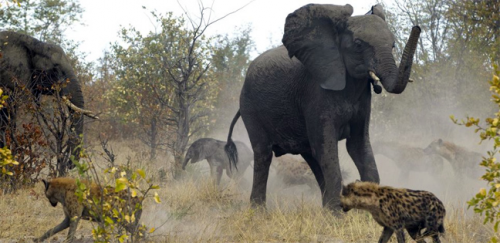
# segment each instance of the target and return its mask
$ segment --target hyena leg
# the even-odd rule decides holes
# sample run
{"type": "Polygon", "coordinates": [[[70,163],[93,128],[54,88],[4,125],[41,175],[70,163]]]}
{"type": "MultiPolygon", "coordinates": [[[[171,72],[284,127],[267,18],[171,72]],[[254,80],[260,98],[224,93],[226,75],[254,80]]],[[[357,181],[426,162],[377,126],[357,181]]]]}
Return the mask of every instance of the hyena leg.
{"type": "Polygon", "coordinates": [[[58,225],[56,226],[52,229],[48,231],[42,236],[36,239],[33,240],[36,242],[42,242],[48,238],[69,227],[71,219],[70,218],[66,216],[64,220],[58,225]]]}
{"type": "Polygon", "coordinates": [[[438,233],[437,233],[432,236],[433,240],[434,243],[438,243],[442,242],[440,241],[438,233]]]}
{"type": "Polygon", "coordinates": [[[425,242],[420,232],[421,230],[421,228],[419,227],[415,227],[411,228],[407,228],[408,233],[412,239],[413,239],[418,243],[425,243],[425,242]]]}
{"type": "Polygon", "coordinates": [[[391,237],[394,231],[390,228],[388,227],[384,227],[382,234],[379,239],[378,243],[387,243],[391,237]]]}
{"type": "Polygon", "coordinates": [[[79,215],[78,217],[74,217],[71,219],[70,219],[68,235],[66,241],[67,242],[73,242],[75,238],[75,236],[76,230],[80,219],[79,215]]]}
{"type": "Polygon", "coordinates": [[[430,216],[429,215],[426,219],[426,230],[423,234],[424,238],[428,236],[433,238],[433,242],[438,243],[440,243],[439,234],[439,227],[434,217],[430,216]]]}
{"type": "Polygon", "coordinates": [[[405,243],[405,239],[404,230],[402,227],[399,227],[396,231],[397,242],[400,243],[405,243]]]}

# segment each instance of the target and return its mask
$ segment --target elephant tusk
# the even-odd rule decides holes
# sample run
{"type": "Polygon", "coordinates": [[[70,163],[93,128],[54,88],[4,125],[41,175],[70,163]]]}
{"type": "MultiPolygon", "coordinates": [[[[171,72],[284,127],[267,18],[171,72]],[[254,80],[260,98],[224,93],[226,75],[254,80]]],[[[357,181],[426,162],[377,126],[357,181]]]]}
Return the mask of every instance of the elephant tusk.
{"type": "Polygon", "coordinates": [[[379,84],[380,80],[375,74],[373,71],[369,71],[369,74],[373,81],[372,83],[374,90],[374,91],[376,94],[380,94],[382,92],[382,88],[379,84]]]}
{"type": "Polygon", "coordinates": [[[380,82],[380,80],[373,71],[369,71],[369,74],[372,79],[376,82],[380,82]]]}
{"type": "Polygon", "coordinates": [[[66,96],[62,96],[62,99],[67,106],[71,109],[75,111],[85,115],[89,117],[90,118],[95,119],[99,119],[98,116],[94,115],[91,111],[80,108],[73,104],[66,96]]]}

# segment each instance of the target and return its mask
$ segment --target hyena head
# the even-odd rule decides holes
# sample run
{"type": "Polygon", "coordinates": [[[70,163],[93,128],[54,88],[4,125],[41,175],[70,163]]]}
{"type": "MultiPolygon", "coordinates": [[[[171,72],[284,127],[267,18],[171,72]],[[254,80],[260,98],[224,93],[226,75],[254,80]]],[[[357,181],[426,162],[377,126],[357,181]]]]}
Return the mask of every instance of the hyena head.
{"type": "Polygon", "coordinates": [[[57,192],[53,186],[51,186],[51,181],[47,181],[43,179],[42,180],[43,184],[44,182],[45,188],[45,194],[46,196],[49,200],[50,204],[54,207],[56,207],[58,202],[57,198],[56,197],[57,192]]]}
{"type": "Polygon", "coordinates": [[[378,187],[378,184],[371,182],[367,182],[357,181],[347,185],[347,186],[343,185],[341,195],[341,206],[344,212],[347,212],[354,208],[363,208],[375,205],[378,200],[374,196],[376,191],[378,187]]]}
{"type": "Polygon", "coordinates": [[[442,139],[437,139],[430,143],[424,150],[425,153],[430,154],[437,154],[449,159],[453,157],[452,154],[453,153],[448,147],[442,139]]]}

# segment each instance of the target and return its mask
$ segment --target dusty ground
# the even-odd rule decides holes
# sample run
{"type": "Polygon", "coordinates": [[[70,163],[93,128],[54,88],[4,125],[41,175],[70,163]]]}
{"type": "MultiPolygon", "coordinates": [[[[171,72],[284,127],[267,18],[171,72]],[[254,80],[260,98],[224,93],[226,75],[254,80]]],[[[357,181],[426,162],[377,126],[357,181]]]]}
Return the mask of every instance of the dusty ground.
{"type": "MultiPolygon", "coordinates": [[[[145,211],[141,220],[149,227],[155,227],[157,231],[147,236],[150,242],[333,242],[376,242],[383,229],[372,220],[370,215],[362,211],[353,211],[340,217],[333,216],[328,210],[322,210],[319,189],[310,189],[307,185],[300,186],[284,187],[275,181],[273,173],[270,177],[267,205],[267,210],[253,210],[249,206],[250,184],[243,185],[230,181],[225,175],[221,186],[217,188],[211,186],[205,161],[191,167],[183,180],[175,181],[166,179],[161,176],[163,169],[167,168],[164,160],[152,164],[141,164],[162,188],[158,192],[162,200],[161,204],[155,204],[151,198],[144,204],[145,211]]],[[[382,184],[428,190],[433,192],[444,201],[447,209],[447,215],[445,223],[446,235],[442,242],[485,242],[492,233],[489,227],[483,225],[481,218],[468,211],[465,203],[484,183],[472,180],[457,182],[449,169],[439,178],[428,178],[425,174],[413,173],[405,183],[395,181],[399,172],[390,163],[394,163],[381,156],[377,158],[382,184]]],[[[33,237],[39,236],[63,220],[63,213],[60,205],[53,209],[43,194],[43,185],[39,183],[33,188],[20,190],[13,194],[0,196],[0,242],[30,242],[33,237]]],[[[86,221],[81,221],[77,234],[80,242],[92,242],[91,232],[92,224],[86,221]]],[[[349,181],[356,179],[356,171],[349,159],[343,159],[342,164],[355,174],[349,181]]],[[[50,242],[62,242],[68,231],[63,231],[50,239],[50,242]]],[[[131,153],[129,149],[114,149],[117,154],[131,153]]],[[[245,174],[247,181],[251,182],[251,166],[245,174]]],[[[133,160],[142,161],[140,155],[135,155],[133,160]]],[[[123,155],[118,158],[124,161],[127,156],[123,155]]]]}

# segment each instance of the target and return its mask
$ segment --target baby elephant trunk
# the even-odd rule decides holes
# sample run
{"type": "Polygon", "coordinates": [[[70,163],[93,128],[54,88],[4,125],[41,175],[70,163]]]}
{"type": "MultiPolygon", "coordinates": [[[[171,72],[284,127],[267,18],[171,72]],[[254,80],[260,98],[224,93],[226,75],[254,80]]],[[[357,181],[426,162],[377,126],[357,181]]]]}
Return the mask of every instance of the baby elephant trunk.
{"type": "Polygon", "coordinates": [[[187,164],[191,158],[189,155],[186,155],[185,159],[184,160],[182,166],[182,168],[184,171],[187,164]]]}

